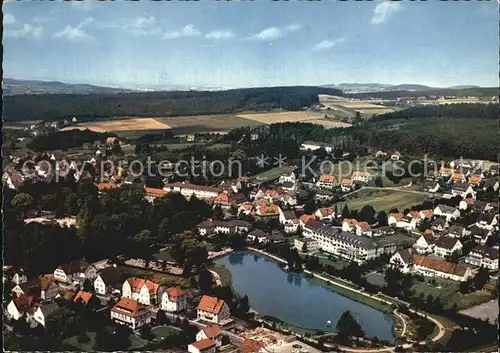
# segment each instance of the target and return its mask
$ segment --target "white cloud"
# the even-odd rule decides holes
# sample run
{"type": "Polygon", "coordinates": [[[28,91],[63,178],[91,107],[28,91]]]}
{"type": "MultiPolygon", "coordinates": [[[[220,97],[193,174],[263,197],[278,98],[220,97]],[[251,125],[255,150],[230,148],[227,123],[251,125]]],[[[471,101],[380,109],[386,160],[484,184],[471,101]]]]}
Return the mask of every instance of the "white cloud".
{"type": "Polygon", "coordinates": [[[291,24],[283,27],[269,27],[252,36],[253,40],[254,39],[265,41],[272,41],[284,37],[287,32],[296,32],[302,29],[302,25],[298,24],[291,24]]]}
{"type": "Polygon", "coordinates": [[[381,24],[385,22],[392,16],[403,9],[403,5],[400,2],[386,1],[376,5],[373,15],[371,19],[371,24],[381,24]]]}
{"type": "Polygon", "coordinates": [[[5,13],[3,17],[3,22],[4,26],[6,25],[10,25],[15,23],[16,22],[16,18],[11,14],[9,13],[5,13]]]}
{"type": "Polygon", "coordinates": [[[93,1],[85,0],[72,0],[71,2],[70,0],[71,5],[75,8],[82,11],[90,11],[93,7],[94,6],[92,2],[93,1]]]}
{"type": "Polygon", "coordinates": [[[254,37],[256,39],[266,41],[270,41],[278,39],[282,37],[283,35],[283,31],[277,27],[269,27],[256,34],[254,37]]]}
{"type": "Polygon", "coordinates": [[[167,39],[175,39],[183,37],[189,37],[200,36],[202,33],[192,24],[188,24],[179,31],[167,32],[164,34],[164,38],[167,39]]]}
{"type": "Polygon", "coordinates": [[[160,30],[157,25],[157,19],[153,16],[148,17],[139,17],[130,23],[125,24],[123,27],[125,29],[131,30],[134,35],[141,36],[156,34],[160,33],[160,30]]]}
{"type": "Polygon", "coordinates": [[[232,31],[228,30],[216,30],[210,32],[205,35],[205,38],[210,39],[220,40],[233,38],[235,35],[232,31]]]}
{"type": "Polygon", "coordinates": [[[317,51],[326,50],[331,48],[340,43],[342,43],[346,41],[346,37],[342,37],[334,40],[324,40],[320,42],[313,46],[313,50],[317,51]]]}
{"type": "Polygon", "coordinates": [[[39,26],[34,26],[30,24],[26,23],[21,26],[23,27],[13,29],[5,30],[5,35],[6,37],[17,38],[33,38],[37,39],[41,37],[43,32],[43,28],[39,26]]]}
{"type": "Polygon", "coordinates": [[[93,17],[88,17],[83,21],[75,27],[68,25],[63,29],[59,32],[55,33],[53,37],[56,38],[70,41],[91,42],[95,41],[95,38],[87,33],[84,28],[90,24],[94,22],[93,17]]]}
{"type": "Polygon", "coordinates": [[[298,24],[291,24],[286,27],[286,31],[287,30],[291,32],[299,31],[302,27],[302,25],[298,24]]]}

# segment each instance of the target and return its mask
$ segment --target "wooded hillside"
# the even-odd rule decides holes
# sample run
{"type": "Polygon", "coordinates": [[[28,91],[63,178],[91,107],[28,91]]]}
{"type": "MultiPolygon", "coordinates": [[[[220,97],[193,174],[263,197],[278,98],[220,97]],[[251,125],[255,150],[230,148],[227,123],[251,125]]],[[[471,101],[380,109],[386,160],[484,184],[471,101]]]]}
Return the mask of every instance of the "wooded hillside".
{"type": "Polygon", "coordinates": [[[274,87],[239,89],[220,91],[185,91],[107,94],[98,94],[76,95],[67,94],[53,95],[30,95],[8,96],[4,97],[4,121],[39,120],[53,120],[71,117],[83,118],[89,120],[117,116],[136,116],[141,117],[191,115],[229,113],[247,110],[267,110],[272,109],[299,110],[306,106],[318,103],[318,94],[343,95],[340,90],[328,88],[301,86],[292,86],[288,87],[274,87]]]}

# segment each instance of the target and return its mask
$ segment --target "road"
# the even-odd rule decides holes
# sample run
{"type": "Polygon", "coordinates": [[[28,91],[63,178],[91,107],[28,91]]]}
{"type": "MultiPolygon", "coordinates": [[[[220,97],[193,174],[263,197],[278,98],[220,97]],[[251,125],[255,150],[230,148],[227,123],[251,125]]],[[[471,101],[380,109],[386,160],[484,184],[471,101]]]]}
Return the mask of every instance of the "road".
{"type": "Polygon", "coordinates": [[[217,286],[221,287],[222,285],[222,284],[219,274],[217,272],[212,270],[208,270],[213,276],[215,281],[217,285],[217,286]]]}

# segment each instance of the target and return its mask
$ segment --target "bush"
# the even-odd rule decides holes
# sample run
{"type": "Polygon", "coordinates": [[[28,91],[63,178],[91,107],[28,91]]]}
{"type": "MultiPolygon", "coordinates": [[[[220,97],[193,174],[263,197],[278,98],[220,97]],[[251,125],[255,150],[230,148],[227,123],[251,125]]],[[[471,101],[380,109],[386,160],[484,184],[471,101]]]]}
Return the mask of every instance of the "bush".
{"type": "Polygon", "coordinates": [[[77,342],[80,343],[86,343],[90,341],[90,339],[85,331],[80,331],[77,337],[77,342]]]}

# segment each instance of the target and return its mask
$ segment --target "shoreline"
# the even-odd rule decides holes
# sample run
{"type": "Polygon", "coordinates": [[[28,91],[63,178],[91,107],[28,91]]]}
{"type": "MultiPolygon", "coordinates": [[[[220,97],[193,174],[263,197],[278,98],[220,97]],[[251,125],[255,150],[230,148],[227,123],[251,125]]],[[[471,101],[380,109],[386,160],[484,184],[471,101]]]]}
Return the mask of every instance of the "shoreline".
{"type": "MultiPolygon", "coordinates": [[[[306,280],[312,281],[339,295],[363,305],[365,305],[382,313],[386,318],[391,320],[391,333],[393,337],[392,341],[395,343],[400,337],[395,331],[397,320],[401,320],[398,316],[394,314],[394,309],[391,303],[374,295],[363,294],[358,290],[350,286],[337,283],[333,280],[323,276],[305,269],[302,273],[292,272],[295,274],[303,276],[306,280]]],[[[298,333],[300,336],[306,332],[312,333],[329,332],[310,328],[299,327],[286,322],[278,318],[275,318],[269,315],[264,315],[261,317],[272,317],[277,322],[287,327],[289,331],[298,333]]],[[[286,261],[279,257],[261,250],[249,247],[241,252],[253,253],[275,262],[278,264],[286,264],[286,261]]],[[[343,282],[348,283],[344,279],[343,282]]],[[[231,282],[231,287],[234,289],[231,282]]]]}

